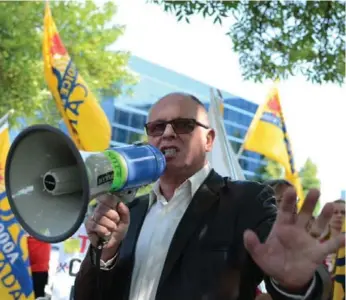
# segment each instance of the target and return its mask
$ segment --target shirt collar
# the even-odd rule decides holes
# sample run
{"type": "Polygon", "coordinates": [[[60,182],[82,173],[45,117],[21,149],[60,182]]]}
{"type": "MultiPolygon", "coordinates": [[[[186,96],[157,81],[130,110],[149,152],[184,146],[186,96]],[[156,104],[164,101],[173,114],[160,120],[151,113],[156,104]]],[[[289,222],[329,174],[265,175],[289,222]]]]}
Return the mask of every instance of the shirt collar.
{"type": "MultiPolygon", "coordinates": [[[[188,185],[190,193],[191,199],[197,191],[209,174],[211,170],[211,166],[208,162],[203,168],[198,171],[178,187],[178,189],[182,188],[186,185],[188,185]]],[[[153,184],[153,188],[150,194],[149,200],[150,206],[157,200],[157,198],[161,196],[160,185],[160,180],[158,180],[153,184]]]]}

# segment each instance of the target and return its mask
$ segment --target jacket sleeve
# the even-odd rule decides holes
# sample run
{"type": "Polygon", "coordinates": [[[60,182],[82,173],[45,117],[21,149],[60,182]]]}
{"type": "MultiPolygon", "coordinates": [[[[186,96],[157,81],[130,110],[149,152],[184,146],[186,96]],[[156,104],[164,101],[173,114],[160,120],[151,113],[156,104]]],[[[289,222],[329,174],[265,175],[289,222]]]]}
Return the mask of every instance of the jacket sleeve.
{"type": "Polygon", "coordinates": [[[99,293],[101,290],[103,295],[111,292],[109,289],[113,281],[114,284],[114,278],[116,277],[117,267],[116,265],[110,270],[105,271],[96,267],[92,262],[91,255],[92,257],[92,251],[91,247],[90,247],[82,263],[78,273],[76,277],[74,288],[74,300],[101,300],[105,297],[103,297],[99,293]]]}

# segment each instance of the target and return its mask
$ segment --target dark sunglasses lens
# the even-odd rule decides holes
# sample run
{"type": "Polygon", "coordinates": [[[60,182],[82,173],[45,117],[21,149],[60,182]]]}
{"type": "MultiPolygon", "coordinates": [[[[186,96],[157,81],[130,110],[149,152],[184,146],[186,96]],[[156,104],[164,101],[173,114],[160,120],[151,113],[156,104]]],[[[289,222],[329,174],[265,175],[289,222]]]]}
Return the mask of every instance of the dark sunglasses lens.
{"type": "Polygon", "coordinates": [[[175,132],[178,134],[186,134],[191,133],[194,129],[196,125],[196,124],[193,120],[189,119],[176,119],[171,122],[175,132]]]}
{"type": "Polygon", "coordinates": [[[151,136],[158,136],[162,135],[166,127],[166,123],[160,122],[151,122],[153,123],[148,123],[146,126],[146,130],[148,135],[151,136]]]}

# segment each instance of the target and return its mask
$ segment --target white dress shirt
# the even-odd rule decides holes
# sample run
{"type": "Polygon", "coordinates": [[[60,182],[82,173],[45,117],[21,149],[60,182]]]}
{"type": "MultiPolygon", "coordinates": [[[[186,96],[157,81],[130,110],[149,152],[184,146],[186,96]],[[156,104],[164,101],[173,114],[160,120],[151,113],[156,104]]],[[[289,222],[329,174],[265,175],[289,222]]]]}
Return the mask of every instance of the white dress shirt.
{"type": "Polygon", "coordinates": [[[151,206],[143,223],[136,246],[135,257],[135,262],[132,277],[129,300],[154,300],[156,295],[158,285],[171,241],[178,225],[187,208],[190,203],[193,196],[208,175],[211,169],[208,164],[191,177],[175,190],[173,197],[168,202],[160,192],[159,181],[154,184],[153,190],[150,196],[150,202],[151,206]]]}

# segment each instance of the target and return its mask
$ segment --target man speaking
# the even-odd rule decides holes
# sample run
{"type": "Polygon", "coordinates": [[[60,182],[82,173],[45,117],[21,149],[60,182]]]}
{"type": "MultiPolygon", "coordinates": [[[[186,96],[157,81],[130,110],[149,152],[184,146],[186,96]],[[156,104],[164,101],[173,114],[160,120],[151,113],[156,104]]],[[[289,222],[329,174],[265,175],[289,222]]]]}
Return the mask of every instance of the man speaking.
{"type": "MultiPolygon", "coordinates": [[[[249,300],[254,299],[257,285],[264,279],[266,283],[266,288],[273,299],[287,299],[322,300],[328,292],[328,282],[323,279],[325,270],[320,266],[326,256],[344,244],[344,238],[340,236],[320,245],[305,229],[319,196],[318,190],[310,191],[299,214],[294,214],[296,195],[292,189],[286,192],[277,212],[273,189],[255,182],[236,182],[220,176],[209,166],[206,154],[212,150],[215,132],[210,128],[206,109],[196,97],[182,93],[172,93],[161,98],[151,109],[146,127],[149,143],[158,148],[164,153],[167,163],[166,171],[154,185],[151,194],[135,200],[127,207],[112,195],[100,197],[98,206],[86,223],[86,229],[92,246],[82,264],[75,283],[75,300],[115,300],[119,299],[130,300],[249,300]],[[99,237],[110,235],[110,239],[102,252],[101,262],[97,260],[96,249],[99,237]]],[[[332,214],[332,206],[328,204],[324,208],[317,223],[323,228],[332,214]]]]}

